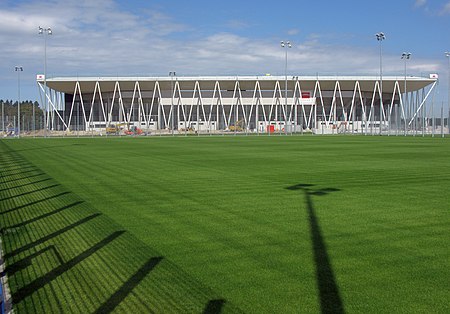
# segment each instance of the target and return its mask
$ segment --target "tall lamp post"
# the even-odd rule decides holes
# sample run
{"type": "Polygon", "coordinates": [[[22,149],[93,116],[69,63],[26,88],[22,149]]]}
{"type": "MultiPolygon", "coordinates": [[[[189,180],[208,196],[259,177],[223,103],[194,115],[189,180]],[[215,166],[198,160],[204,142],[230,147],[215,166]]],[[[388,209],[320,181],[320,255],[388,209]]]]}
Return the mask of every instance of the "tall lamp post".
{"type": "MultiPolygon", "coordinates": [[[[411,57],[411,53],[409,52],[403,52],[401,58],[402,59],[404,60],[404,100],[403,102],[405,107],[407,100],[407,59],[408,61],[411,57]]],[[[404,131],[406,137],[407,128],[406,115],[404,118],[405,120],[404,131]]]]}
{"type": "Polygon", "coordinates": [[[380,32],[375,34],[376,38],[379,43],[380,55],[380,127],[379,134],[381,135],[382,128],[381,121],[382,117],[383,97],[382,98],[383,92],[383,83],[382,78],[383,80],[382,73],[382,41],[386,39],[386,37],[384,33],[382,32],[380,32]]]}
{"type": "Polygon", "coordinates": [[[44,134],[45,138],[47,135],[46,130],[47,132],[47,116],[46,118],[47,112],[47,107],[48,103],[47,98],[47,72],[47,37],[48,35],[52,35],[52,30],[50,27],[42,28],[40,25],[38,29],[38,34],[44,36],[44,88],[44,100],[44,134]]]}
{"type": "Polygon", "coordinates": [[[20,72],[23,72],[23,67],[21,66],[15,66],[15,70],[18,74],[18,107],[17,111],[18,121],[18,132],[17,134],[19,138],[20,136],[21,131],[20,116],[20,72]]]}
{"type": "Polygon", "coordinates": [[[176,77],[176,73],[175,71],[171,71],[170,70],[169,75],[171,78],[171,127],[172,137],[174,134],[174,112],[173,108],[174,102],[174,92],[173,79],[175,75],[176,77]]]}
{"type": "Polygon", "coordinates": [[[448,63],[448,96],[447,100],[449,116],[448,117],[448,121],[447,125],[449,129],[449,135],[450,133],[450,52],[445,52],[445,56],[447,57],[448,63]]]}
{"type": "Polygon", "coordinates": [[[281,41],[281,47],[285,49],[285,125],[284,130],[286,135],[287,133],[287,122],[288,116],[287,112],[288,104],[288,96],[287,77],[288,55],[288,49],[293,47],[292,46],[290,42],[291,41],[281,41]]]}

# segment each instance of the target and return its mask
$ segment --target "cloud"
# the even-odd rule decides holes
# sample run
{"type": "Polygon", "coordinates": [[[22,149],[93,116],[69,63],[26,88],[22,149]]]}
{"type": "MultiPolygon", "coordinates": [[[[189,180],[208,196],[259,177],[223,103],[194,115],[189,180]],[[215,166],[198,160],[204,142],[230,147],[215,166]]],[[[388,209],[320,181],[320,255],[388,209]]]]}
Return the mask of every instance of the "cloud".
{"type": "Polygon", "coordinates": [[[426,12],[430,13],[435,16],[442,16],[450,14],[450,1],[447,0],[443,5],[441,4],[434,4],[433,8],[429,8],[427,0],[416,0],[415,3],[414,7],[419,8],[423,8],[426,12]]]}
{"type": "Polygon", "coordinates": [[[415,5],[413,6],[418,7],[422,7],[426,5],[427,4],[427,0],[416,0],[415,3],[415,5]]]}
{"type": "Polygon", "coordinates": [[[245,29],[249,27],[249,24],[245,21],[233,19],[234,20],[229,20],[226,24],[226,26],[232,29],[237,30],[245,29]]]}
{"type": "MultiPolygon", "coordinates": [[[[163,12],[147,9],[136,12],[125,11],[112,0],[68,0],[62,1],[52,0],[44,3],[30,2],[20,2],[13,7],[0,9],[0,26],[3,32],[0,38],[1,72],[5,73],[0,79],[0,92],[14,96],[15,73],[11,69],[16,65],[24,65],[23,82],[31,86],[35,83],[35,74],[43,73],[44,53],[44,37],[37,34],[38,26],[52,27],[54,35],[47,37],[47,76],[91,76],[114,75],[129,76],[146,75],[150,76],[167,75],[168,71],[176,71],[178,75],[262,75],[267,72],[276,75],[284,74],[285,52],[274,38],[252,38],[240,35],[232,28],[230,32],[210,33],[202,37],[195,26],[182,24],[163,12]]],[[[304,35],[305,41],[295,41],[288,53],[288,72],[296,75],[335,74],[378,74],[379,58],[377,49],[331,44],[326,34],[314,33],[304,35]]],[[[383,61],[386,74],[402,72],[403,68],[397,56],[386,55],[383,61]]],[[[428,59],[414,64],[421,71],[435,71],[437,65],[428,59]]],[[[298,29],[292,29],[290,35],[298,34],[298,29]]],[[[30,94],[36,95],[35,90],[30,87],[30,94]]]]}
{"type": "Polygon", "coordinates": [[[440,13],[440,15],[445,15],[450,14],[450,1],[446,3],[443,7],[440,13]]]}

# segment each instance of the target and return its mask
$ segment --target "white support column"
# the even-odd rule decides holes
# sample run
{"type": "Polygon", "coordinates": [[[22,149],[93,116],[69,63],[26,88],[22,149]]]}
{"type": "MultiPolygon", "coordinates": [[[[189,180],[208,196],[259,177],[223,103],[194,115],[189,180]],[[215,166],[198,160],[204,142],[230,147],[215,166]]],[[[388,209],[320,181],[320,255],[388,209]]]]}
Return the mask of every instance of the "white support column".
{"type": "MultiPolygon", "coordinates": [[[[282,102],[284,98],[282,94],[281,89],[280,82],[277,80],[275,84],[274,92],[270,109],[269,118],[269,124],[272,120],[272,115],[274,106],[275,107],[275,111],[274,120],[276,125],[274,126],[279,127],[278,122],[279,122],[278,118],[279,114],[278,115],[279,107],[283,107],[282,102]]],[[[281,111],[280,110],[280,115],[281,115],[281,111]]]]}
{"type": "Polygon", "coordinates": [[[68,126],[69,126],[68,129],[70,131],[71,120],[72,118],[75,101],[77,88],[76,86],[75,86],[71,107],[69,115],[68,126]]]}
{"type": "MultiPolygon", "coordinates": [[[[66,128],[67,128],[67,124],[65,123],[63,118],[61,116],[50,96],[46,93],[44,87],[43,88],[42,84],[38,83],[38,85],[40,89],[44,94],[44,97],[46,97],[48,102],[56,111],[57,116],[58,116],[63,123],[66,128]]],[[[47,120],[48,122],[48,119],[47,120]]]]}
{"type": "Polygon", "coordinates": [[[330,113],[328,119],[328,126],[332,121],[334,126],[335,125],[336,119],[336,95],[338,88],[339,84],[338,81],[336,81],[333,93],[331,105],[330,109],[330,113]],[[333,117],[333,122],[332,120],[333,117]]]}
{"type": "Polygon", "coordinates": [[[153,95],[151,104],[150,113],[150,122],[151,120],[151,113],[153,112],[153,108],[155,100],[156,100],[157,103],[156,104],[157,117],[156,121],[157,125],[157,129],[159,130],[161,129],[160,112],[160,101],[162,96],[161,95],[160,85],[158,81],[155,82],[155,83],[153,95]],[[159,96],[157,97],[159,98],[155,98],[155,95],[159,96]]]}
{"type": "Polygon", "coordinates": [[[415,112],[413,116],[408,124],[409,126],[412,122],[416,117],[419,111],[424,105],[437,83],[437,81],[435,81],[426,94],[426,95],[423,99],[415,112]]]}
{"type": "MultiPolygon", "coordinates": [[[[344,121],[347,122],[348,122],[348,114],[346,110],[345,109],[344,104],[343,97],[339,81],[336,82],[337,86],[337,89],[339,93],[339,99],[341,103],[341,105],[342,113],[344,117],[344,121]]],[[[336,117],[335,117],[336,119],[338,118],[336,117]]]]}
{"type": "Polygon", "coordinates": [[[225,127],[227,130],[229,127],[229,121],[227,120],[226,113],[223,101],[221,89],[219,81],[216,81],[216,85],[215,90],[217,90],[218,95],[217,104],[217,120],[218,128],[220,124],[218,123],[220,122],[219,115],[219,107],[223,108],[222,109],[222,117],[224,121],[225,127]]]}
{"type": "Polygon", "coordinates": [[[358,84],[359,81],[356,81],[355,84],[352,97],[350,109],[350,115],[349,120],[354,120],[354,109],[356,100],[356,96],[358,84]]]}
{"type": "MultiPolygon", "coordinates": [[[[253,110],[254,106],[255,108],[255,129],[256,127],[258,134],[259,132],[258,117],[258,113],[257,104],[258,100],[256,96],[257,96],[257,88],[259,84],[259,83],[258,79],[255,83],[255,85],[253,91],[252,99],[250,109],[249,116],[249,120],[251,123],[253,110]]],[[[249,128],[249,126],[247,126],[247,131],[249,128]]]]}
{"type": "Polygon", "coordinates": [[[232,100],[230,114],[230,116],[233,111],[234,108],[234,117],[233,121],[235,133],[236,133],[237,125],[236,125],[239,118],[238,112],[237,97],[239,87],[239,82],[237,78],[236,79],[236,80],[234,88],[232,100]]]}
{"type": "MultiPolygon", "coordinates": [[[[180,82],[176,79],[174,88],[175,92],[173,93],[178,94],[177,104],[179,110],[183,115],[183,121],[185,125],[185,130],[187,127],[186,123],[187,119],[185,107],[181,93],[180,82]]],[[[181,118],[180,120],[179,112],[178,114],[178,122],[180,122],[181,118]]]]}
{"type": "MultiPolygon", "coordinates": [[[[130,125],[132,116],[134,110],[134,106],[135,98],[137,93],[137,89],[138,83],[139,82],[135,81],[132,98],[129,113],[127,115],[127,120],[126,118],[127,125],[130,125]]],[[[138,101],[139,103],[139,100],[138,101]]]]}
{"type": "Polygon", "coordinates": [[[259,103],[261,107],[263,114],[264,121],[266,125],[267,125],[270,118],[268,119],[265,108],[264,97],[263,99],[262,93],[259,82],[258,83],[258,95],[259,103]]]}
{"type": "MultiPolygon", "coordinates": [[[[216,81],[214,85],[214,90],[212,100],[212,105],[214,104],[216,108],[216,130],[219,130],[220,128],[219,108],[221,103],[220,99],[221,97],[220,89],[220,85],[218,81],[216,81]]],[[[212,107],[211,110],[212,112],[212,107]]],[[[226,120],[225,118],[224,121],[226,120]]]]}
{"type": "MultiPolygon", "coordinates": [[[[97,80],[96,85],[98,88],[99,99],[104,121],[105,123],[105,130],[106,132],[107,122],[107,118],[102,95],[101,88],[99,81],[98,82],[97,80]]],[[[100,120],[100,112],[99,114],[99,122],[100,120]]]]}
{"type": "Polygon", "coordinates": [[[245,125],[247,128],[248,124],[248,117],[247,117],[245,108],[243,103],[242,90],[241,91],[239,80],[238,83],[238,103],[237,101],[236,105],[240,104],[242,111],[243,116],[245,125]]]}
{"type": "MultiPolygon", "coordinates": [[[[317,94],[319,94],[320,102],[322,109],[322,115],[323,113],[322,119],[323,119],[321,123],[324,122],[325,122],[327,128],[329,126],[328,119],[327,121],[325,110],[324,102],[320,84],[320,82],[317,78],[315,85],[313,96],[313,97],[317,99],[317,94]]],[[[315,115],[316,119],[316,129],[317,127],[317,108],[316,109],[315,115]]],[[[316,107],[317,107],[317,103],[316,102],[316,107]]]]}
{"type": "Polygon", "coordinates": [[[150,118],[146,116],[143,99],[141,90],[139,82],[137,82],[137,86],[138,90],[139,98],[138,97],[140,111],[139,116],[139,126],[140,130],[142,127],[141,122],[142,117],[144,120],[145,125],[148,127],[149,122],[150,118]]]}
{"type": "Polygon", "coordinates": [[[198,103],[201,107],[201,112],[203,115],[203,121],[207,121],[208,120],[206,116],[206,114],[204,108],[204,104],[203,100],[202,93],[199,81],[196,81],[197,88],[198,94],[198,103]]]}
{"type": "MultiPolygon", "coordinates": [[[[123,99],[120,86],[120,83],[117,81],[116,83],[118,87],[119,101],[119,110],[121,110],[123,119],[123,122],[121,121],[119,121],[120,123],[127,123],[126,119],[127,115],[125,111],[124,105],[123,103],[123,99]]],[[[128,130],[128,125],[126,125],[126,126],[128,130]]]]}
{"type": "Polygon", "coordinates": [[[107,125],[110,125],[112,122],[113,118],[112,116],[113,110],[115,103],[116,96],[117,90],[117,84],[115,84],[115,88],[114,89],[112,101],[111,100],[111,105],[108,117],[108,121],[107,125]]]}
{"type": "MultiPolygon", "coordinates": [[[[80,98],[80,100],[83,116],[85,123],[85,128],[87,125],[87,119],[84,104],[84,102],[80,86],[79,81],[77,81],[76,86],[75,88],[78,89],[79,94],[80,98]]],[[[74,97],[75,99],[75,94],[74,97]]],[[[79,126],[78,127],[79,129],[79,126]]]]}
{"type": "Polygon", "coordinates": [[[91,103],[89,115],[88,124],[90,131],[92,131],[92,124],[93,116],[94,106],[95,98],[97,90],[97,84],[95,84],[94,91],[91,103]]]}

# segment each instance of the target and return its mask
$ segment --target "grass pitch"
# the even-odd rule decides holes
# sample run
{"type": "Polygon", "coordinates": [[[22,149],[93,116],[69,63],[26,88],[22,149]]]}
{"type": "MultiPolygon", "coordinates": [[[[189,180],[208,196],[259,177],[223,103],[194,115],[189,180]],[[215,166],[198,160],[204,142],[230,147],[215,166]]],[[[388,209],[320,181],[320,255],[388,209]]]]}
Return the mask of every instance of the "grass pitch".
{"type": "Polygon", "coordinates": [[[447,312],[449,307],[449,255],[450,143],[448,138],[422,138],[353,136],[229,137],[106,138],[4,140],[0,142],[0,218],[6,267],[15,307],[21,312],[223,312],[275,313],[326,312],[344,313],[447,312]]]}

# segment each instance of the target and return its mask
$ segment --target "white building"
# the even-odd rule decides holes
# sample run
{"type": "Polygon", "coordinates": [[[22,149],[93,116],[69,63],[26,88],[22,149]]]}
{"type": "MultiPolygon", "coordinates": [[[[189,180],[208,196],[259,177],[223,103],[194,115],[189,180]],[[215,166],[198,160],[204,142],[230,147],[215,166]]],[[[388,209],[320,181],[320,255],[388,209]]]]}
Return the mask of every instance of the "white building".
{"type": "Polygon", "coordinates": [[[108,128],[115,127],[118,131],[139,128],[145,133],[158,132],[252,132],[256,133],[279,132],[301,132],[310,130],[316,133],[332,133],[351,132],[366,133],[418,129],[426,115],[426,109],[432,98],[431,94],[437,82],[436,78],[385,76],[380,84],[379,77],[357,76],[328,77],[288,76],[286,85],[285,76],[237,77],[86,77],[50,78],[45,81],[43,76],[38,76],[38,84],[42,96],[48,99],[48,129],[70,131],[76,130],[106,132],[108,128]]]}

